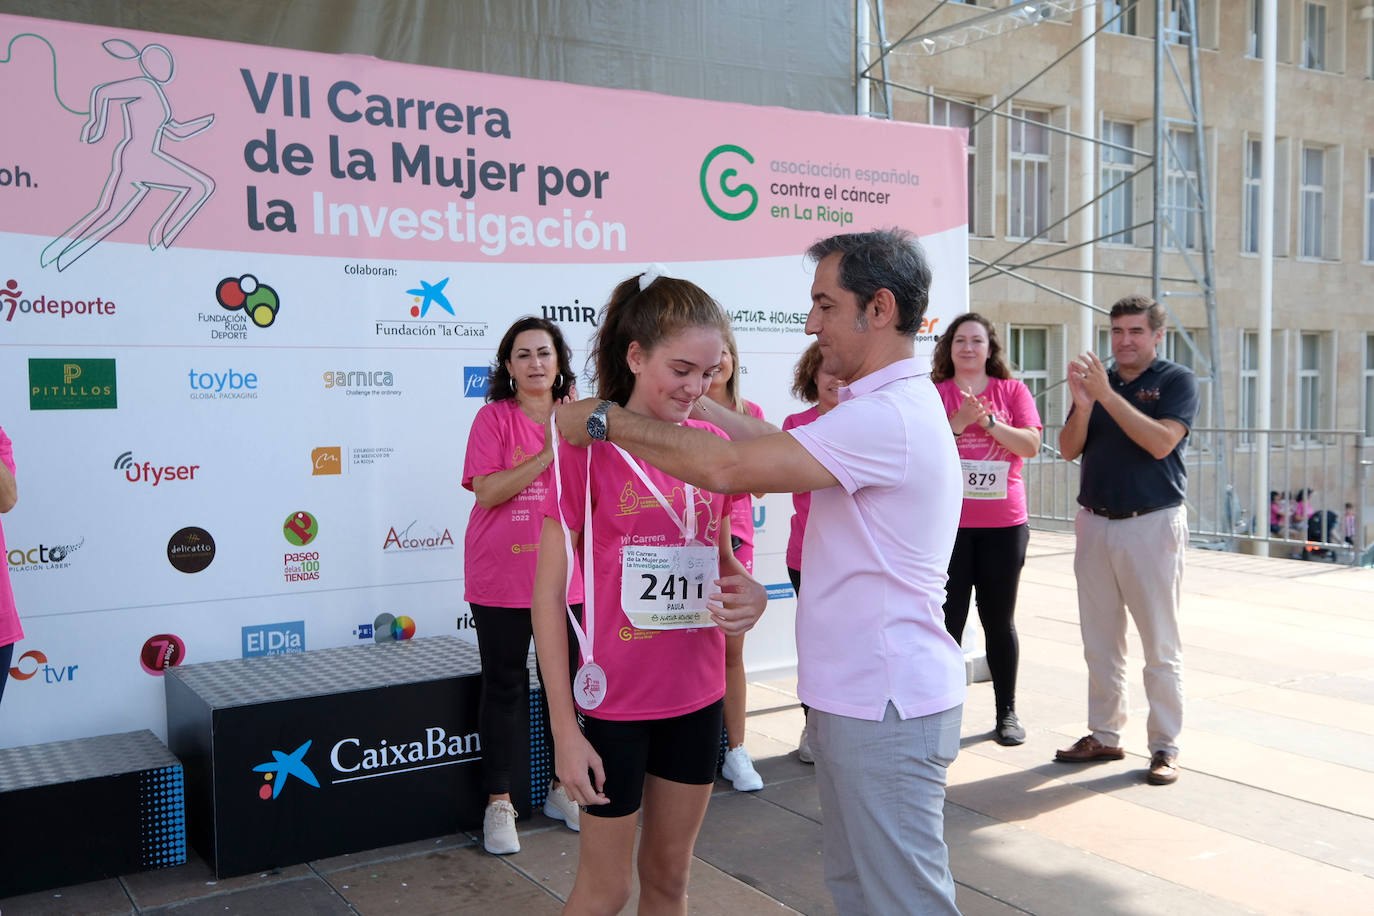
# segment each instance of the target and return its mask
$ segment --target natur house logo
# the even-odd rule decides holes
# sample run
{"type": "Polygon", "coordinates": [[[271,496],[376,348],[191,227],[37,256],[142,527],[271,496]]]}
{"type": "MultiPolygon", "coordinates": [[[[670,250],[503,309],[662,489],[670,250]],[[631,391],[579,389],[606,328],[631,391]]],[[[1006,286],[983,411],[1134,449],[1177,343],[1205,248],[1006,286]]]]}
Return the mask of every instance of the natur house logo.
{"type": "Polygon", "coordinates": [[[117,409],[116,361],[111,358],[67,359],[30,358],[28,362],[30,401],[30,410],[109,409],[117,409]]]}

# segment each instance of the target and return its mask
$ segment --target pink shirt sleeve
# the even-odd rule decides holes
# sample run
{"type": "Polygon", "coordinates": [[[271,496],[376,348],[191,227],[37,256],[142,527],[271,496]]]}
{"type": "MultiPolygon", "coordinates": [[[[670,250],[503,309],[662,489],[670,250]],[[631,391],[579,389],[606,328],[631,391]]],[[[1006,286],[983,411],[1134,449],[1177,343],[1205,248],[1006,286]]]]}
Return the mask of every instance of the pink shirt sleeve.
{"type": "Polygon", "coordinates": [[[509,450],[503,425],[500,421],[500,411],[506,408],[500,401],[482,406],[474,419],[468,438],[461,484],[466,489],[473,490],[473,478],[509,469],[503,457],[509,450]]]}
{"type": "Polygon", "coordinates": [[[1030,428],[1043,429],[1043,425],[1033,396],[1026,385],[1019,380],[1013,379],[1002,381],[1006,388],[1012,414],[1012,425],[1018,428],[1030,428]]]}

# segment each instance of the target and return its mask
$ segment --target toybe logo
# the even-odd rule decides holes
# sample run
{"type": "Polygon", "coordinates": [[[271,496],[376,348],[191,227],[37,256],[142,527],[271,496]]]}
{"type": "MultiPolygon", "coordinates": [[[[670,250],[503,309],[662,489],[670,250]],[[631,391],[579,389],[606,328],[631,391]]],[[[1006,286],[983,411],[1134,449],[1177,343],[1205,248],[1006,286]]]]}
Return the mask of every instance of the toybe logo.
{"type": "Polygon", "coordinates": [[[225,399],[257,399],[259,379],[255,372],[241,372],[232,368],[221,372],[190,369],[188,375],[191,399],[196,400],[225,399]]]}
{"type": "Polygon", "coordinates": [[[98,297],[93,299],[61,299],[40,295],[33,299],[23,298],[23,292],[17,280],[10,278],[0,290],[0,312],[6,322],[13,322],[16,315],[25,316],[30,314],[65,319],[69,317],[91,316],[102,317],[115,315],[116,303],[98,297]]]}
{"type": "Polygon", "coordinates": [[[30,358],[29,362],[30,410],[103,409],[117,409],[116,363],[115,359],[50,359],[30,358]]]}
{"type": "Polygon", "coordinates": [[[163,483],[194,480],[196,471],[200,469],[201,465],[155,466],[146,461],[140,464],[134,461],[132,451],[126,451],[116,458],[113,465],[114,469],[123,471],[126,480],[132,483],[146,483],[155,487],[163,483]]]}
{"type": "Polygon", "coordinates": [[[293,654],[305,652],[305,625],[303,621],[292,621],[271,624],[242,627],[242,657],[247,658],[268,655],[293,654]]]}
{"type": "MultiPolygon", "coordinates": [[[[316,550],[300,550],[284,553],[284,582],[314,581],[320,579],[320,553],[316,550]]],[[[283,535],[288,543],[297,547],[305,547],[315,540],[319,532],[319,524],[317,518],[307,511],[301,510],[290,514],[283,524],[283,535]]]]}
{"type": "Polygon", "coordinates": [[[21,655],[15,665],[9,669],[10,676],[16,680],[27,681],[41,674],[43,683],[52,684],[73,682],[78,665],[50,665],[49,660],[45,653],[39,650],[30,650],[21,655]]]}
{"type": "Polygon", "coordinates": [[[167,547],[167,557],[172,566],[183,573],[198,573],[208,567],[213,561],[216,551],[214,540],[206,530],[195,526],[189,526],[179,530],[170,537],[167,547]]]}
{"type": "Polygon", "coordinates": [[[489,386],[490,378],[490,371],[488,366],[465,366],[464,371],[464,398],[484,398],[489,386]]]}

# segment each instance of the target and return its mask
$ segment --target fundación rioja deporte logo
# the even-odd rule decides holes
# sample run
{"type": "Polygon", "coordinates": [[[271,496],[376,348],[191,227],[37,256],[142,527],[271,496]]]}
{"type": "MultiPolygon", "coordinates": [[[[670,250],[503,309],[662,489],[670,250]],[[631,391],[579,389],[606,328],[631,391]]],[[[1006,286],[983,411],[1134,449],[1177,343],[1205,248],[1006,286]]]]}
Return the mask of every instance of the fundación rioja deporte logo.
{"type": "Polygon", "coordinates": [[[222,278],[216,286],[216,300],[222,308],[231,312],[240,311],[258,327],[266,328],[275,322],[280,306],[280,299],[276,291],[271,286],[261,283],[252,273],[239,276],[222,278]]]}

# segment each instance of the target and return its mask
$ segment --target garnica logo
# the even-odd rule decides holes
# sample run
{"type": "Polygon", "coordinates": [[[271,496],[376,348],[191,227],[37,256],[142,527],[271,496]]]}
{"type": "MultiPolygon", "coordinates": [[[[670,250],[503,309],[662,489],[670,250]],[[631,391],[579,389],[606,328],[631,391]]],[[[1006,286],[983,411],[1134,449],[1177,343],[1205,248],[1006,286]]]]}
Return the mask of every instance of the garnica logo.
{"type": "Polygon", "coordinates": [[[734,144],[722,144],[710,151],[703,160],[700,172],[700,188],[704,201],[715,214],[725,220],[738,221],[749,217],[758,206],[758,194],[754,187],[747,183],[735,183],[739,176],[738,165],[740,158],[752,166],[754,158],[746,149],[734,144]],[[747,202],[741,200],[747,195],[747,202]]]}

